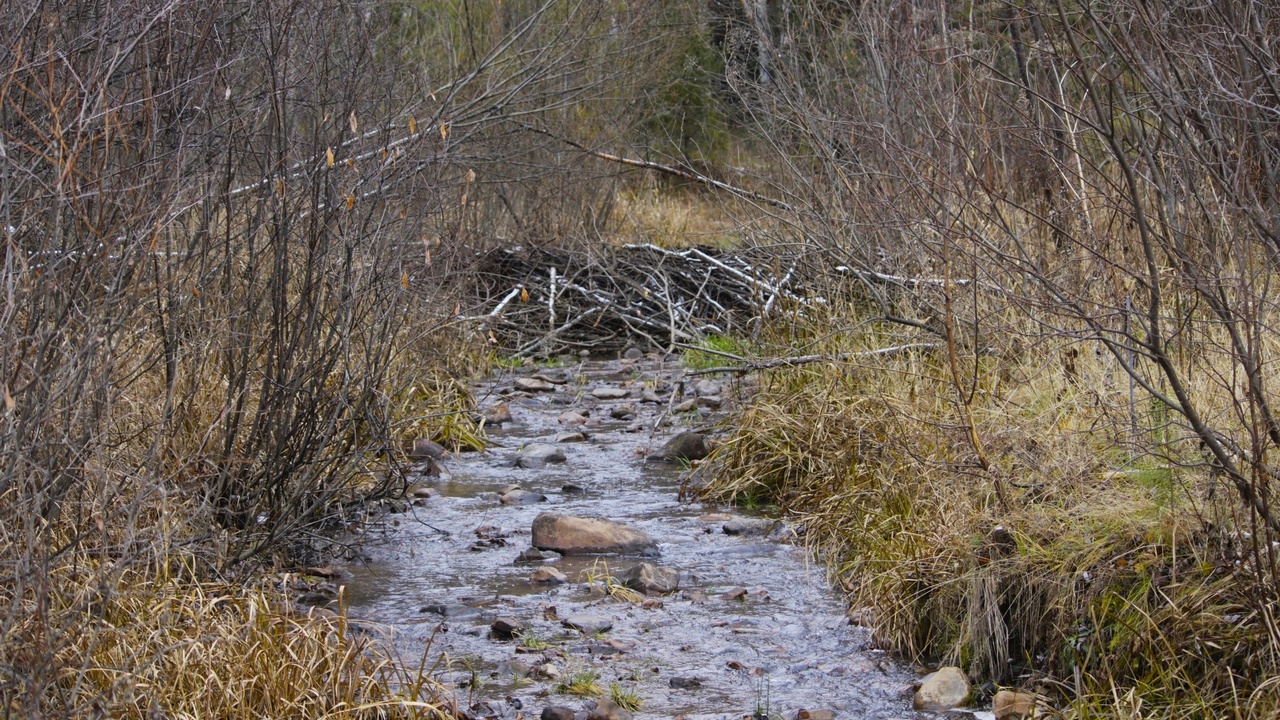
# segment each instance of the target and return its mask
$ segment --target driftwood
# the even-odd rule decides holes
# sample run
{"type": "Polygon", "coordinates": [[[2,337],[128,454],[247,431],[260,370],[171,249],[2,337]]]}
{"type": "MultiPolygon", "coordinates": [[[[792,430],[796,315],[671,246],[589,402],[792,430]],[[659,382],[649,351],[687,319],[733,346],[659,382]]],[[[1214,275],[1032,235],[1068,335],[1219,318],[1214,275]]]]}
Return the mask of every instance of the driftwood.
{"type": "Polygon", "coordinates": [[[793,289],[802,271],[797,258],[733,255],[708,247],[668,249],[647,243],[584,253],[541,248],[514,248],[494,250],[479,261],[475,301],[485,311],[473,317],[480,331],[513,356],[549,355],[566,350],[619,348],[631,343],[669,349],[693,343],[709,334],[743,332],[783,304],[803,305],[812,301],[793,289]]]}
{"type": "Polygon", "coordinates": [[[714,367],[688,372],[690,376],[724,373],[742,374],[782,367],[790,367],[821,362],[850,362],[862,359],[892,355],[905,352],[937,349],[941,344],[930,342],[917,342],[865,351],[832,355],[810,355],[776,358],[754,361],[738,357],[739,365],[714,367]]]}

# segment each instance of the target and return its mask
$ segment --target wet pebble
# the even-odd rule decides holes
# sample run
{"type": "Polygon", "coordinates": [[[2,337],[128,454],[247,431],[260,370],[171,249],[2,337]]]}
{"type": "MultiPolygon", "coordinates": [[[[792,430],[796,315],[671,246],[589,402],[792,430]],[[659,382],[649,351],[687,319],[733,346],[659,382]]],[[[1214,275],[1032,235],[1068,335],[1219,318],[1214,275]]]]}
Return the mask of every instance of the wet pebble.
{"type": "Polygon", "coordinates": [[[602,616],[592,615],[572,615],[561,620],[561,624],[565,627],[590,635],[608,631],[612,629],[613,625],[611,620],[602,616]]]}
{"type": "Polygon", "coordinates": [[[556,388],[556,384],[539,377],[523,377],[515,380],[514,385],[514,389],[518,391],[529,392],[554,392],[556,388]]]}
{"type": "Polygon", "coordinates": [[[737,536],[744,536],[765,535],[774,524],[773,520],[765,519],[743,518],[738,518],[725,523],[722,529],[726,535],[737,536]]]}
{"type": "Polygon", "coordinates": [[[500,498],[501,504],[512,505],[521,505],[534,504],[547,501],[546,495],[517,488],[504,493],[500,498]]]}
{"type": "Polygon", "coordinates": [[[563,450],[552,444],[546,443],[532,443],[522,448],[517,454],[516,463],[519,467],[528,468],[539,468],[551,463],[561,463],[567,460],[563,450]]]}
{"type": "Polygon", "coordinates": [[[490,629],[491,634],[495,639],[502,640],[509,640],[513,639],[525,631],[525,625],[517,620],[509,618],[500,618],[491,624],[490,629]]]}
{"type": "Polygon", "coordinates": [[[535,584],[554,585],[563,584],[568,582],[568,578],[559,570],[553,567],[540,567],[530,576],[530,582],[535,584]]]}

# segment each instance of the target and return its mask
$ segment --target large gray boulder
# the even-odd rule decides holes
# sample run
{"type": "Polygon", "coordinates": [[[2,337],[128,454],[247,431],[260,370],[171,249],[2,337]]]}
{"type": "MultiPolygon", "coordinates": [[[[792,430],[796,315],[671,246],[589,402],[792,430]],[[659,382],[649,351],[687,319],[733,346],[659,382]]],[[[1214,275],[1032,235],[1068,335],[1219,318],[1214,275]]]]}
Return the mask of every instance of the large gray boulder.
{"type": "Polygon", "coordinates": [[[657,547],[653,539],[643,532],[619,523],[601,519],[561,515],[554,513],[542,513],[532,523],[532,545],[541,550],[551,550],[567,555],[603,554],[607,553],[628,554],[639,554],[657,547]]]}

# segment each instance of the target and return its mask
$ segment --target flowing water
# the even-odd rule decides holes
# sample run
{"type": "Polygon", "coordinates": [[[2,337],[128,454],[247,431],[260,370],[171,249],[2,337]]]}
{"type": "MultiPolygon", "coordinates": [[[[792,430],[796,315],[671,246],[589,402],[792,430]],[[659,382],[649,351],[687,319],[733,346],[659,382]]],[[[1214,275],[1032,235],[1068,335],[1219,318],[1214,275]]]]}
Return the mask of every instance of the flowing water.
{"type": "MultiPolygon", "coordinates": [[[[764,536],[729,536],[721,529],[731,516],[726,510],[680,501],[681,466],[648,458],[674,433],[718,419],[707,410],[672,414],[674,405],[693,396],[694,379],[685,379],[679,365],[650,358],[637,361],[590,361],[552,370],[529,369],[491,378],[477,388],[485,406],[507,401],[513,420],[489,432],[497,446],[484,453],[467,453],[443,459],[447,477],[421,479],[440,493],[386,519],[386,537],[363,546],[363,562],[349,564],[346,594],[350,616],[386,627],[404,659],[427,656],[475,717],[537,717],[544,707],[590,708],[590,701],[557,691],[564,679],[592,672],[607,698],[613,683],[642,700],[637,718],[740,718],[763,712],[786,719],[800,710],[829,710],[838,718],[912,718],[910,685],[916,677],[871,647],[869,632],[850,623],[840,599],[784,526],[764,536]],[[681,590],[646,603],[607,596],[599,579],[617,575],[646,558],[609,556],[560,558],[547,562],[568,576],[570,583],[548,588],[528,581],[538,564],[517,562],[517,556],[529,547],[531,522],[541,512],[604,517],[642,529],[658,542],[660,557],[650,561],[681,572],[681,590]],[[533,469],[517,467],[512,458],[519,448],[534,441],[556,443],[567,461],[533,469]],[[553,618],[583,613],[610,618],[613,628],[594,637],[567,629],[553,618]],[[489,626],[499,617],[525,624],[527,640],[493,640],[489,626]],[[512,380],[538,372],[559,383],[552,392],[514,392],[512,380]],[[503,505],[496,496],[512,484],[546,496],[544,503],[503,505]],[[557,418],[568,409],[590,412],[586,426],[562,424],[557,418]],[[590,391],[603,387],[629,390],[628,399],[599,400],[590,391]],[[636,408],[636,418],[613,419],[610,411],[623,404],[636,408]],[[586,441],[557,442],[558,435],[583,429],[586,441]]],[[[729,405],[737,389],[724,382],[719,396],[729,405]]]]}

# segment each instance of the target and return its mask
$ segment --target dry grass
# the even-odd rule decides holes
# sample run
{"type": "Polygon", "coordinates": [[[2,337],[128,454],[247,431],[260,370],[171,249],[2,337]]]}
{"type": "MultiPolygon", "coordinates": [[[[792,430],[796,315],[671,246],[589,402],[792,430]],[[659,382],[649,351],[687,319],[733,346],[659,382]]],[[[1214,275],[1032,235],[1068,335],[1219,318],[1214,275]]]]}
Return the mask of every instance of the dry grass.
{"type": "MultiPolygon", "coordinates": [[[[1108,357],[1082,351],[1066,373],[1059,345],[1044,345],[1031,352],[995,348],[975,364],[972,412],[993,472],[980,468],[942,350],[770,371],[729,441],[718,452],[712,493],[749,504],[776,503],[798,517],[811,548],[825,559],[855,608],[869,607],[879,642],[915,660],[960,663],[976,677],[1039,687],[1080,718],[1131,712],[1145,717],[1204,717],[1235,707],[1237,717],[1266,717],[1280,709],[1273,676],[1280,667],[1256,598],[1249,597],[1231,520],[1235,499],[1203,470],[1178,465],[1195,460],[1193,443],[1172,442],[1163,414],[1149,406],[1138,407],[1142,453],[1129,432],[1127,383],[1108,357]],[[1011,489],[1010,507],[1002,508],[994,488],[995,475],[1011,489]]],[[[848,337],[826,337],[830,327],[853,326],[848,307],[784,339],[774,352],[818,336],[826,338],[804,352],[840,353],[899,344],[905,339],[876,328],[848,337]]]]}
{"type": "Polygon", "coordinates": [[[617,196],[613,209],[613,220],[615,227],[612,237],[618,242],[637,243],[652,243],[669,249],[698,245],[729,247],[737,244],[743,232],[743,226],[731,216],[731,203],[719,202],[720,198],[710,198],[697,189],[669,190],[641,186],[627,189],[617,196]]]}
{"type": "MultiPolygon", "coordinates": [[[[26,627],[16,629],[15,636],[71,631],[59,658],[62,677],[41,705],[77,717],[158,718],[444,718],[456,715],[450,699],[417,669],[401,667],[365,632],[358,631],[343,615],[290,608],[284,597],[270,588],[198,581],[191,559],[174,554],[155,567],[127,571],[113,589],[107,592],[81,582],[96,577],[96,569],[86,565],[83,573],[63,573],[48,600],[53,605],[66,603],[74,607],[47,607],[49,615],[81,607],[81,624],[73,629],[44,624],[45,613],[31,612],[26,627]]],[[[15,710],[23,689],[4,699],[15,710]]]]}

